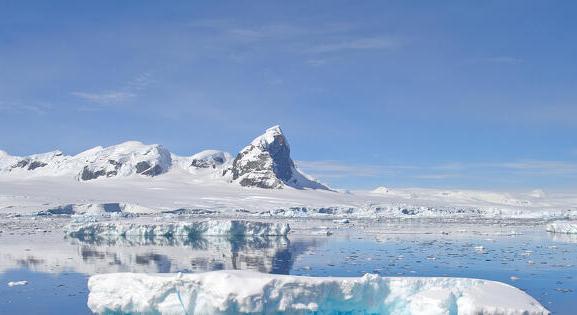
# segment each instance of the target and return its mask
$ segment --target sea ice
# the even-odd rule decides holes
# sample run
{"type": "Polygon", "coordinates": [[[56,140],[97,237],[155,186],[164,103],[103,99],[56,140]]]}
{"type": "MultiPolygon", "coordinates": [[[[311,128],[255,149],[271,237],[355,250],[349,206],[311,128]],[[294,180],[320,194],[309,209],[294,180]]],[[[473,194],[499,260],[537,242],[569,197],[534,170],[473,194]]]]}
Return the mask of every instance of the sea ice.
{"type": "Polygon", "coordinates": [[[577,234],[577,222],[573,221],[574,222],[568,221],[556,221],[558,222],[553,222],[548,224],[546,228],[548,232],[556,233],[573,234],[577,234]]]}
{"type": "Polygon", "coordinates": [[[7,283],[8,286],[10,287],[19,286],[23,286],[28,284],[28,281],[22,280],[24,281],[12,281],[7,283]]]}
{"type": "Polygon", "coordinates": [[[94,313],[207,314],[302,314],[306,313],[325,314],[345,313],[350,314],[525,314],[550,314],[547,310],[534,299],[522,291],[503,283],[476,279],[456,278],[382,277],[370,273],[358,278],[318,278],[267,274],[245,271],[215,271],[197,274],[156,275],[125,273],[95,275],[90,278],[88,284],[89,291],[88,306],[94,313]]]}

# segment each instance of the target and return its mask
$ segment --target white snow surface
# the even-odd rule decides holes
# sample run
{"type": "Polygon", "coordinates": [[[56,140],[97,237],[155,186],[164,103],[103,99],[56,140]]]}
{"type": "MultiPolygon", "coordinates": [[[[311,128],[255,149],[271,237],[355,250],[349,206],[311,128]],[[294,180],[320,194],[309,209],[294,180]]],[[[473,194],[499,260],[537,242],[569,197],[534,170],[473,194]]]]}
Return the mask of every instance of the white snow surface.
{"type": "Polygon", "coordinates": [[[547,193],[546,197],[540,198],[533,197],[530,192],[505,193],[474,191],[407,188],[401,189],[388,188],[388,193],[360,191],[345,192],[324,190],[307,190],[288,187],[284,189],[262,189],[242,187],[222,179],[214,179],[213,168],[199,170],[198,176],[191,176],[189,171],[178,168],[156,177],[134,176],[113,178],[101,180],[78,181],[68,176],[46,176],[30,177],[7,175],[0,175],[0,214],[35,214],[49,210],[66,208],[71,210],[63,214],[96,214],[109,212],[114,203],[122,213],[152,214],[182,209],[207,211],[219,215],[241,217],[268,216],[277,217],[307,217],[311,216],[345,218],[385,218],[398,217],[421,218],[440,217],[465,218],[469,217],[558,220],[577,219],[577,195],[561,193],[547,193]]]}
{"type": "Polygon", "coordinates": [[[569,234],[577,234],[577,221],[559,221],[557,222],[553,222],[548,224],[546,228],[548,232],[556,233],[569,234]]]}
{"type": "Polygon", "coordinates": [[[72,223],[66,227],[66,233],[71,236],[76,237],[97,237],[101,236],[110,237],[173,237],[178,236],[183,237],[219,236],[242,237],[286,236],[290,230],[289,224],[285,223],[258,222],[238,220],[205,220],[207,221],[150,224],[145,224],[121,222],[106,222],[72,223]]]}
{"type": "Polygon", "coordinates": [[[196,274],[179,274],[159,275],[124,273],[93,275],[88,281],[89,291],[88,306],[94,313],[199,314],[302,314],[315,312],[315,314],[334,314],[340,312],[350,314],[418,314],[422,315],[443,314],[517,314],[521,315],[550,314],[547,310],[534,299],[520,290],[500,282],[461,278],[382,277],[368,273],[361,278],[309,277],[265,274],[248,271],[216,271],[196,274]]]}

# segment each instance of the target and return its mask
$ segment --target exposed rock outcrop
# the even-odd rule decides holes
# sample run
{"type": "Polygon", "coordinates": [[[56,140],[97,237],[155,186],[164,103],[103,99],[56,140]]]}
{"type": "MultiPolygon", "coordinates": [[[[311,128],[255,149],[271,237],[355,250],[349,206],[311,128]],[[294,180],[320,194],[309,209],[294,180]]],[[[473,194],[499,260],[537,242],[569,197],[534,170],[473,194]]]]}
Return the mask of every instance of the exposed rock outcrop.
{"type": "Polygon", "coordinates": [[[305,176],[297,170],[290,156],[290,148],[286,138],[279,126],[275,126],[266,130],[264,134],[256,138],[237,155],[233,162],[231,167],[224,173],[231,172],[233,181],[237,181],[241,186],[275,189],[283,188],[285,185],[300,189],[308,188],[313,189],[328,189],[327,187],[305,176]]]}

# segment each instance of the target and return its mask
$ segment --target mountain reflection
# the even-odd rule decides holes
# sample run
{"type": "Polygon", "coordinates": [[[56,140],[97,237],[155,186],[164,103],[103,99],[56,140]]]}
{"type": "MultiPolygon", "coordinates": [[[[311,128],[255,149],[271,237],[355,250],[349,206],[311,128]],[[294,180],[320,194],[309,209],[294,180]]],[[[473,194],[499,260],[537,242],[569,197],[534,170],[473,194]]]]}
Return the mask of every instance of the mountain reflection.
{"type": "Polygon", "coordinates": [[[290,273],[296,258],[303,253],[319,245],[322,240],[302,238],[292,240],[286,237],[242,237],[238,238],[216,237],[201,237],[192,239],[174,238],[119,237],[115,238],[64,238],[60,237],[42,238],[35,240],[28,240],[25,246],[14,243],[5,243],[0,246],[0,271],[23,266],[33,271],[55,273],[71,271],[88,274],[120,272],[166,273],[173,272],[200,272],[227,269],[244,269],[268,273],[285,274],[290,273]]]}

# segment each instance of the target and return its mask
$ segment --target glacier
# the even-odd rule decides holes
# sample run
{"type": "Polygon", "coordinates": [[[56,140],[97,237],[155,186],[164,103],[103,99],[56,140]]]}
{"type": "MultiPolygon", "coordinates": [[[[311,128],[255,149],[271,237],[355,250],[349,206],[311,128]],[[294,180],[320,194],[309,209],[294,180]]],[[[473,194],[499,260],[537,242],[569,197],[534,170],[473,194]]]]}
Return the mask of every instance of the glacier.
{"type": "Polygon", "coordinates": [[[158,275],[127,273],[102,274],[91,276],[88,282],[89,293],[88,306],[95,313],[106,314],[280,314],[413,314],[431,315],[436,314],[465,314],[541,315],[550,313],[540,303],[519,289],[499,282],[465,278],[382,277],[369,273],[359,278],[321,277],[308,277],[266,274],[249,271],[226,270],[192,274],[180,274],[158,275]]]}

